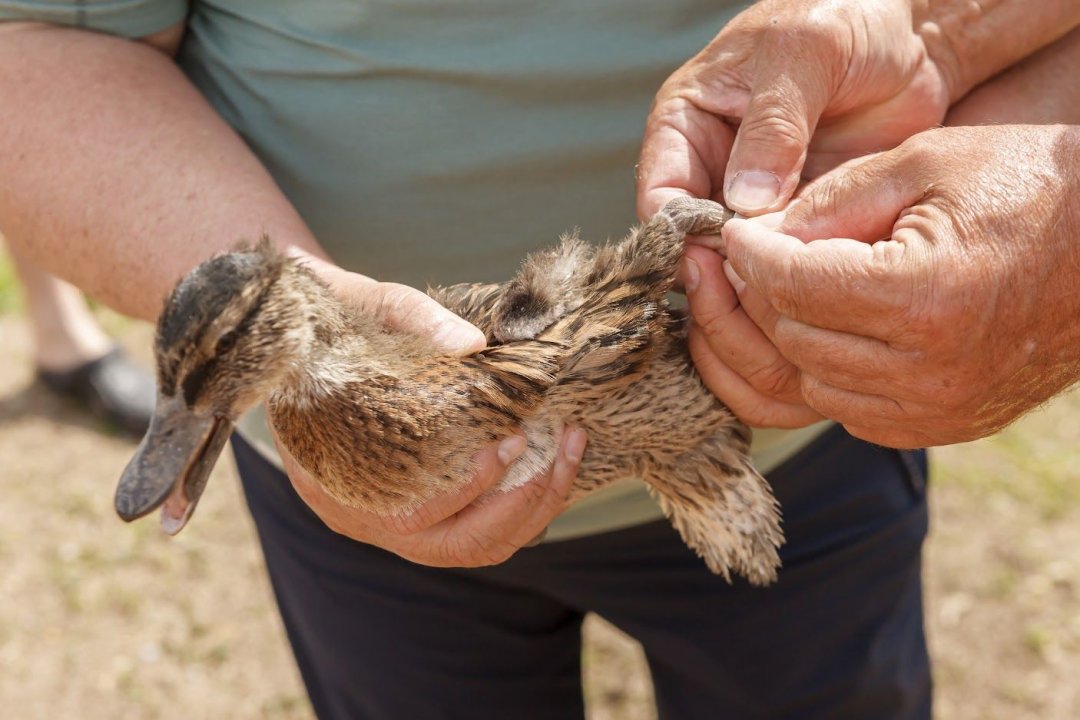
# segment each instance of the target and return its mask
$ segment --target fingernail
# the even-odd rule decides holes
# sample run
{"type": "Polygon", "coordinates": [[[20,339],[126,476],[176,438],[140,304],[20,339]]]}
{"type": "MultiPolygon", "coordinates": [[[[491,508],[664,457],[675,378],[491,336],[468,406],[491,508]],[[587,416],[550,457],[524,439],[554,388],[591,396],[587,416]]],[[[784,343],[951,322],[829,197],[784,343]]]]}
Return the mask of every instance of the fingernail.
{"type": "Polygon", "coordinates": [[[729,207],[744,212],[750,212],[766,208],[775,202],[779,194],[780,180],[774,173],[760,170],[739,171],[732,180],[725,195],[725,199],[729,207]]]}
{"type": "Polygon", "coordinates": [[[432,341],[439,347],[451,353],[455,353],[473,349],[483,348],[483,337],[476,328],[464,323],[452,322],[443,322],[437,326],[432,336],[432,341]]]}
{"type": "Polygon", "coordinates": [[[497,453],[498,458],[503,465],[507,466],[522,455],[527,446],[527,442],[525,437],[518,435],[513,435],[501,441],[497,453]]]}
{"type": "Polygon", "coordinates": [[[737,294],[742,292],[745,287],[746,283],[736,272],[729,261],[725,261],[723,264],[723,270],[725,275],[737,294]]]}
{"type": "Polygon", "coordinates": [[[685,289],[687,293],[692,293],[697,289],[700,279],[700,267],[695,261],[687,257],[684,257],[681,264],[681,278],[685,289]]]}
{"type": "Polygon", "coordinates": [[[572,464],[577,464],[581,461],[587,441],[587,435],[585,431],[577,427],[569,433],[564,444],[564,455],[572,464]]]}

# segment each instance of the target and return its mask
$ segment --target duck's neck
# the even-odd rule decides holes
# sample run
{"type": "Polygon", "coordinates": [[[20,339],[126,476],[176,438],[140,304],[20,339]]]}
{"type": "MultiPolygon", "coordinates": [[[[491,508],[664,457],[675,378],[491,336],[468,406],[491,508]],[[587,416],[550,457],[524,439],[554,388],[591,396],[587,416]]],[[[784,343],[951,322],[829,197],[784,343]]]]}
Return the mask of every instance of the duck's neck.
{"type": "Polygon", "coordinates": [[[360,359],[369,354],[373,338],[382,334],[378,324],[344,307],[327,283],[305,267],[292,266],[283,280],[287,285],[291,303],[296,311],[292,316],[294,321],[285,332],[285,345],[292,349],[285,372],[273,394],[277,399],[300,404],[312,396],[334,392],[348,382],[364,379],[365,365],[360,359]]]}

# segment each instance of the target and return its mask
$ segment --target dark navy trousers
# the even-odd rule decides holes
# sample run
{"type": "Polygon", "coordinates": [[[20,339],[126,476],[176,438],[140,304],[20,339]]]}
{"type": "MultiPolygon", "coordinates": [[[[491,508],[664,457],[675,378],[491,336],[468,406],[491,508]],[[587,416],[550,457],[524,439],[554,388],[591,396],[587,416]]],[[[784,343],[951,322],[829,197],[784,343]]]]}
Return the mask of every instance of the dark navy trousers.
{"type": "Polygon", "coordinates": [[[580,629],[585,612],[594,611],[639,640],[645,647],[662,720],[741,720],[746,719],[909,720],[930,718],[931,680],[924,635],[921,590],[921,548],[927,529],[925,453],[884,449],[854,439],[837,426],[768,476],[783,509],[786,539],[779,582],[762,590],[739,580],[732,585],[709,573],[665,521],[524,549],[501,566],[472,570],[434,569],[413,564],[377,548],[350,541],[326,529],[295,494],[286,478],[241,439],[234,439],[235,454],[285,626],[315,710],[321,719],[410,720],[565,720],[584,716],[580,672],[580,629]]]}

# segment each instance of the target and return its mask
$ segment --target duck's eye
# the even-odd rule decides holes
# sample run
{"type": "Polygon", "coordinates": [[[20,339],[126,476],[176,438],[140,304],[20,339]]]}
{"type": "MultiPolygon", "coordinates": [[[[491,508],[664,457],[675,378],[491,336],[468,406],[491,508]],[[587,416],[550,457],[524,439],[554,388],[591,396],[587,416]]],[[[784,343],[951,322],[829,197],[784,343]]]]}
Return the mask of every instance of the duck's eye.
{"type": "Polygon", "coordinates": [[[222,355],[230,351],[235,345],[238,337],[238,333],[236,329],[234,329],[222,335],[217,342],[215,349],[215,355],[222,355]]]}

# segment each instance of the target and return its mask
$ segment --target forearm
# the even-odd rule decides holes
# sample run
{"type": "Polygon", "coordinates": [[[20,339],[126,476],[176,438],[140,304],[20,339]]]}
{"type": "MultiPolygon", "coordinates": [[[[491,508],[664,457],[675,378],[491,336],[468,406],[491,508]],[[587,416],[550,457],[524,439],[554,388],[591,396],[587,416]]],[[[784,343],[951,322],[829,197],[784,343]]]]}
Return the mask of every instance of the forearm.
{"type": "Polygon", "coordinates": [[[949,125],[971,125],[987,123],[1031,124],[1059,123],[1080,125],[1080,84],[1076,80],[1076,70],[1080,65],[1080,28],[1076,28],[1067,35],[1034,55],[984,83],[951,108],[945,122],[949,125]]]}
{"type": "Polygon", "coordinates": [[[944,74],[950,90],[950,99],[954,102],[984,81],[1058,39],[1080,23],[1080,4],[1073,0],[946,0],[913,0],[915,27],[924,40],[931,58],[944,74]]]}
{"type": "Polygon", "coordinates": [[[0,170],[0,228],[8,240],[45,267],[122,312],[147,319],[156,317],[167,290],[193,265],[242,239],[256,239],[265,232],[284,247],[323,256],[308,228],[240,137],[225,124],[165,53],[139,43],[83,31],[36,25],[0,25],[0,170]]]}

